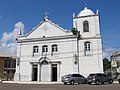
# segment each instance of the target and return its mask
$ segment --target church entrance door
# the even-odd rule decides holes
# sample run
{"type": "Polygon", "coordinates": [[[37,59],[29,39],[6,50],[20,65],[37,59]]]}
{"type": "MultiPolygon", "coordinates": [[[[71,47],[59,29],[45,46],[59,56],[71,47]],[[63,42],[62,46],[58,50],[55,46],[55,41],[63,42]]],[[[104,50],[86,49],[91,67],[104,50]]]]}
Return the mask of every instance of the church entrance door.
{"type": "Polygon", "coordinates": [[[33,72],[32,77],[32,81],[37,81],[38,68],[38,65],[33,65],[33,70],[32,68],[33,72]]]}
{"type": "Polygon", "coordinates": [[[52,64],[52,81],[57,81],[57,64],[52,64]]]}

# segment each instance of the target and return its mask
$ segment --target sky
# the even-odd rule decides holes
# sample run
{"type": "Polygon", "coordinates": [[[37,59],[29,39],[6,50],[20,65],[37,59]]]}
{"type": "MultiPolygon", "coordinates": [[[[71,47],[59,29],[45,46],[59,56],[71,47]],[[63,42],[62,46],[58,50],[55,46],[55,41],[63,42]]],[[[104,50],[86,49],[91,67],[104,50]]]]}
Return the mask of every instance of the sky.
{"type": "Polygon", "coordinates": [[[120,27],[119,29],[120,22],[119,24],[120,18],[120,0],[0,0],[0,53],[3,53],[16,54],[16,43],[15,39],[17,36],[19,32],[19,28],[20,29],[25,33],[27,33],[30,31],[36,26],[44,19],[46,10],[48,12],[50,13],[48,15],[50,20],[57,24],[65,29],[69,29],[69,31],[72,27],[72,14],[74,13],[77,15],[80,11],[84,9],[85,5],[95,13],[98,8],[100,15],[100,26],[102,38],[103,50],[103,57],[110,57],[110,56],[112,53],[120,50],[120,39],[119,41],[120,33],[120,27]]]}

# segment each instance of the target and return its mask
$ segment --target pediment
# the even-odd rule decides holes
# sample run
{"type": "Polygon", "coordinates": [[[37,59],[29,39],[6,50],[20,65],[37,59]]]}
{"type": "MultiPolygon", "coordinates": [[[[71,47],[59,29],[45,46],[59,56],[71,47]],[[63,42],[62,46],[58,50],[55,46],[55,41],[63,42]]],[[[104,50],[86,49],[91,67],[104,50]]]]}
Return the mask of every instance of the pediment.
{"type": "Polygon", "coordinates": [[[49,21],[44,21],[41,23],[36,27],[29,33],[28,32],[27,38],[36,38],[49,37],[58,36],[67,35],[71,35],[71,32],[67,30],[65,30],[59,26],[48,20],[49,21]]]}
{"type": "Polygon", "coordinates": [[[40,62],[42,64],[48,64],[50,59],[48,57],[44,56],[43,56],[37,61],[40,62]]]}

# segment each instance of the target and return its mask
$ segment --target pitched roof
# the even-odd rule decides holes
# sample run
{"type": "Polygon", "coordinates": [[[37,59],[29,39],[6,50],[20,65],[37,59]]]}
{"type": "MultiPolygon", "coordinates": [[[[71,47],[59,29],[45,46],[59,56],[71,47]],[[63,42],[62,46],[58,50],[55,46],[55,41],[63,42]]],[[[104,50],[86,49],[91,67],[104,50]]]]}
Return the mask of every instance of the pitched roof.
{"type": "Polygon", "coordinates": [[[41,25],[45,22],[47,22],[58,28],[64,32],[66,33],[70,33],[72,31],[65,29],[64,29],[57,24],[53,23],[52,21],[48,19],[45,19],[42,21],[35,27],[25,36],[28,36],[29,35],[41,25]]]}

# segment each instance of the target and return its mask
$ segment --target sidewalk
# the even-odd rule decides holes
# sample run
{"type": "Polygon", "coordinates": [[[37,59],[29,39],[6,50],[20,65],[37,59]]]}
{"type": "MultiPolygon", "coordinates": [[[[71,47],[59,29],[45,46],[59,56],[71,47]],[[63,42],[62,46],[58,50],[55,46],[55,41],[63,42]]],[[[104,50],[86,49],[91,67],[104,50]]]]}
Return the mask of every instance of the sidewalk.
{"type": "Polygon", "coordinates": [[[45,82],[33,81],[23,82],[25,81],[2,81],[2,83],[9,83],[14,84],[12,83],[21,84],[64,84],[61,82],[45,82]]]}
{"type": "MultiPolygon", "coordinates": [[[[14,84],[12,83],[21,84],[64,84],[61,82],[45,82],[33,81],[23,82],[25,81],[2,81],[2,83],[7,83],[14,84]]],[[[114,81],[113,83],[118,83],[118,81],[114,81]]]]}

